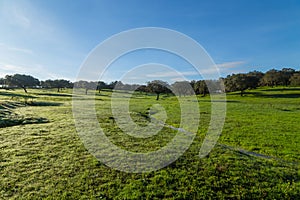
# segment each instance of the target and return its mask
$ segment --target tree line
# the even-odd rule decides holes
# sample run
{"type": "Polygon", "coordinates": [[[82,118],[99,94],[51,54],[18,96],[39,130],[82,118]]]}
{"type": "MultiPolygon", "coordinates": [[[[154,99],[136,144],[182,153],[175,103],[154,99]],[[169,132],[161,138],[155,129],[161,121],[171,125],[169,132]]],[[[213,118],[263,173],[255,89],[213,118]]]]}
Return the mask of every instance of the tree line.
{"type": "Polygon", "coordinates": [[[243,96],[245,90],[250,89],[254,89],[261,86],[268,86],[272,87],[277,86],[300,86],[300,71],[290,68],[284,68],[280,70],[272,69],[264,73],[259,71],[253,71],[246,73],[242,73],[232,74],[218,80],[207,80],[177,81],[171,84],[171,85],[161,80],[148,81],[146,85],[132,84],[125,84],[120,81],[114,81],[110,83],[106,83],[102,81],[87,81],[83,80],[75,82],[74,83],[68,80],[61,79],[41,81],[30,75],[19,74],[7,75],[3,78],[0,78],[0,86],[5,89],[22,88],[26,94],[28,88],[45,88],[47,89],[56,88],[58,92],[66,88],[81,88],[85,90],[85,94],[87,94],[89,90],[96,90],[100,93],[103,89],[111,89],[136,91],[156,94],[156,99],[159,99],[160,94],[165,93],[175,93],[180,96],[195,94],[204,96],[210,93],[231,92],[240,91],[241,96],[243,96]]]}
{"type": "Polygon", "coordinates": [[[229,75],[225,78],[223,78],[224,83],[225,87],[225,92],[229,92],[240,91],[242,97],[244,92],[244,91],[248,89],[254,89],[261,86],[267,86],[271,87],[278,86],[300,86],[300,71],[296,71],[295,69],[289,68],[284,68],[280,70],[272,69],[270,70],[265,73],[263,73],[259,71],[254,71],[246,73],[242,73],[229,75]]]}

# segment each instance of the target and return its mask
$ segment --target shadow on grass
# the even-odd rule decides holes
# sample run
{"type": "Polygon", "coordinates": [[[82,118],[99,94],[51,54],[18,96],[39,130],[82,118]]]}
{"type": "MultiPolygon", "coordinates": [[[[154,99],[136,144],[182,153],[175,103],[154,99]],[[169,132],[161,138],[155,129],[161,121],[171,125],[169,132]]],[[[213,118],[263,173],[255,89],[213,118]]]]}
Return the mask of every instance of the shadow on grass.
{"type": "Polygon", "coordinates": [[[283,93],[271,94],[256,92],[246,92],[245,95],[249,94],[255,96],[255,97],[270,98],[300,98],[300,91],[299,89],[299,93],[289,93],[285,94],[283,93]]]}
{"type": "Polygon", "coordinates": [[[61,97],[72,97],[72,94],[68,94],[54,93],[34,93],[37,95],[42,96],[46,96],[61,97]]]}
{"type": "Polygon", "coordinates": [[[246,91],[248,92],[243,92],[243,96],[241,96],[241,93],[239,92],[234,92],[226,93],[226,96],[232,96],[244,97],[245,96],[246,98],[247,95],[258,96],[263,94],[259,92],[246,91]]]}
{"type": "Polygon", "coordinates": [[[58,106],[62,105],[62,103],[52,102],[27,102],[26,105],[33,106],[58,106]]]}
{"type": "Polygon", "coordinates": [[[0,92],[0,96],[5,96],[13,98],[13,97],[26,98],[33,98],[31,99],[36,98],[38,97],[36,97],[31,95],[25,94],[17,94],[6,92],[0,92]]]}
{"type": "Polygon", "coordinates": [[[201,99],[197,101],[202,102],[213,102],[228,103],[240,103],[240,101],[234,100],[212,100],[206,99],[208,100],[201,100],[201,99]]]}
{"type": "Polygon", "coordinates": [[[274,98],[300,98],[300,94],[263,94],[258,97],[274,98]]]}
{"type": "Polygon", "coordinates": [[[9,119],[5,118],[0,120],[0,128],[10,127],[19,125],[32,124],[37,124],[48,123],[49,121],[48,119],[44,118],[27,118],[13,119],[9,119]]]}
{"type": "Polygon", "coordinates": [[[95,96],[105,96],[109,97],[110,95],[109,94],[97,93],[96,92],[95,96]]]}
{"type": "Polygon", "coordinates": [[[281,91],[279,92],[288,91],[300,91],[300,87],[298,88],[272,88],[260,90],[263,91],[281,91]]]}
{"type": "Polygon", "coordinates": [[[49,121],[48,119],[41,117],[28,117],[24,116],[14,113],[13,109],[19,107],[27,105],[32,106],[56,106],[60,105],[60,103],[50,102],[31,102],[23,103],[7,101],[5,102],[0,103],[0,128],[10,127],[12,126],[28,124],[35,124],[48,123],[49,121]]]}
{"type": "MultiPolygon", "coordinates": [[[[243,97],[251,96],[251,97],[268,98],[300,98],[300,90],[292,90],[295,91],[299,91],[299,93],[287,93],[268,94],[267,92],[263,93],[259,92],[250,92],[252,91],[245,92],[243,93],[243,97]]],[[[240,96],[240,93],[228,93],[227,96],[240,96]]],[[[274,90],[265,90],[270,92],[272,91],[276,91],[274,90]]],[[[280,91],[279,88],[278,91],[280,91]]],[[[292,91],[291,89],[290,91],[292,91]]]]}
{"type": "Polygon", "coordinates": [[[7,109],[7,108],[11,109],[19,107],[22,107],[27,105],[28,106],[59,106],[63,104],[64,103],[52,102],[33,102],[35,101],[21,102],[23,103],[16,101],[3,101],[5,102],[0,102],[0,109],[7,109]]]}

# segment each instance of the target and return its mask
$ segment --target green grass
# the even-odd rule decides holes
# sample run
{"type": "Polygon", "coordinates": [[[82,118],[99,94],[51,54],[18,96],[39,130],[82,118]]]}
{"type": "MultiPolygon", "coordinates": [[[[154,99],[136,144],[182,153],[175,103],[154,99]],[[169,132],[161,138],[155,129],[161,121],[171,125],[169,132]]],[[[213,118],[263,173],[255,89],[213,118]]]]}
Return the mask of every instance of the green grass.
{"type": "Polygon", "coordinates": [[[226,97],[230,100],[236,100],[237,102],[228,104],[227,117],[226,121],[220,142],[244,148],[253,151],[273,156],[284,159],[288,161],[300,161],[300,142],[299,125],[300,109],[299,98],[292,97],[300,94],[300,90],[282,89],[278,88],[276,89],[262,89],[251,92],[244,97],[238,97],[234,95],[229,95],[226,97]]]}
{"type": "MultiPolygon", "coordinates": [[[[218,143],[274,157],[274,159],[267,159],[246,155],[238,151],[218,145],[212,151],[207,157],[200,159],[198,154],[210,120],[210,97],[198,97],[200,110],[200,125],[195,140],[188,150],[175,162],[167,167],[155,172],[139,174],[134,174],[117,171],[106,166],[93,157],[85,148],[76,131],[72,111],[72,91],[68,90],[58,93],[54,90],[30,90],[28,95],[19,90],[13,91],[0,91],[0,103],[19,103],[28,105],[11,108],[9,112],[1,116],[1,121],[5,118],[12,120],[14,115],[22,118],[46,119],[47,123],[12,124],[11,126],[0,128],[0,168],[1,172],[0,183],[0,199],[113,199],[220,199],[299,199],[300,193],[300,174],[299,170],[300,154],[300,132],[299,128],[300,110],[300,88],[262,88],[248,92],[244,97],[240,97],[238,93],[227,94],[227,115],[223,131],[218,143]]],[[[115,122],[110,107],[110,91],[105,91],[96,95],[97,117],[102,128],[113,143],[127,150],[139,152],[153,151],[162,147],[175,136],[176,132],[165,127],[153,138],[141,139],[132,137],[122,132],[115,122]]],[[[161,100],[155,102],[155,96],[135,94],[130,100],[130,114],[132,119],[143,127],[149,123],[148,114],[152,105],[159,103],[165,108],[168,116],[166,123],[178,127],[180,123],[180,110],[176,98],[171,96],[162,96],[161,100]]],[[[83,93],[76,96],[86,102],[83,93]]],[[[159,112],[153,115],[159,117],[159,112]]]]}

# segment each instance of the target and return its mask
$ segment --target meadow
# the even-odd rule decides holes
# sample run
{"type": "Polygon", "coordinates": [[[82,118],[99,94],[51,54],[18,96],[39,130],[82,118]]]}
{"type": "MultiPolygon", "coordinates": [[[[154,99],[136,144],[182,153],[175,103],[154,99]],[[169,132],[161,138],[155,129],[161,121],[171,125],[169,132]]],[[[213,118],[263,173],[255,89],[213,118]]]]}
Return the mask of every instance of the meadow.
{"type": "MultiPolygon", "coordinates": [[[[299,128],[300,112],[300,88],[290,87],[277,87],[271,88],[265,87],[254,90],[248,90],[242,98],[239,93],[228,93],[226,118],[223,130],[217,144],[207,157],[200,159],[198,155],[202,143],[209,125],[211,114],[211,104],[209,96],[204,97],[198,96],[200,111],[200,123],[195,139],[187,151],[175,162],[160,170],[147,173],[126,173],[107,167],[88,152],[77,133],[74,122],[72,110],[72,90],[64,90],[59,93],[50,89],[29,89],[29,93],[25,94],[22,90],[0,90],[0,167],[1,171],[0,184],[0,199],[155,199],[300,199],[300,132],[299,128]]],[[[111,109],[111,91],[95,92],[95,101],[98,120],[106,135],[113,143],[126,150],[146,152],[156,150],[166,145],[176,134],[176,130],[165,127],[153,138],[142,139],[129,136],[122,131],[115,122],[111,109]]],[[[166,123],[171,126],[178,127],[180,123],[180,111],[177,98],[169,95],[163,95],[159,101],[155,100],[155,95],[148,95],[136,92],[130,100],[130,114],[132,119],[141,126],[148,125],[150,108],[153,104],[159,104],[165,108],[168,117],[166,123]]],[[[82,90],[82,94],[77,94],[83,104],[91,99],[85,97],[92,97],[92,90],[86,96],[82,90]]],[[[152,115],[159,118],[159,112],[152,115]]],[[[188,99],[191,97],[180,97],[188,99]]]]}

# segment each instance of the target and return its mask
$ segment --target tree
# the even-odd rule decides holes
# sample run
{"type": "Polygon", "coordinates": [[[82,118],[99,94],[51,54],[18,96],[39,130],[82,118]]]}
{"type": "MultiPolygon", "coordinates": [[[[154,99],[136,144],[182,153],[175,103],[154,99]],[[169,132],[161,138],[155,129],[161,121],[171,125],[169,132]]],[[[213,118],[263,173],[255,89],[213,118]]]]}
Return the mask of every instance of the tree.
{"type": "Polygon", "coordinates": [[[111,82],[109,87],[111,88],[109,89],[116,90],[123,90],[125,85],[120,81],[113,81],[115,82],[111,82]]]}
{"type": "Polygon", "coordinates": [[[0,78],[0,84],[1,88],[4,88],[6,83],[5,84],[5,79],[4,78],[0,78]]]}
{"type": "Polygon", "coordinates": [[[74,83],[74,86],[77,88],[81,88],[85,89],[85,93],[86,95],[88,94],[88,90],[96,90],[97,88],[97,84],[99,83],[95,82],[90,82],[81,80],[79,81],[74,83]]]}
{"type": "Polygon", "coordinates": [[[155,93],[157,95],[156,100],[159,100],[159,95],[162,93],[169,93],[170,91],[168,87],[169,87],[169,84],[166,82],[159,80],[153,80],[155,81],[148,82],[147,87],[149,91],[155,93]]]}
{"type": "Polygon", "coordinates": [[[121,89],[123,84],[121,81],[115,81],[111,82],[108,86],[108,90],[109,89],[113,90],[118,84],[118,89],[121,89]]]}
{"type": "Polygon", "coordinates": [[[205,80],[205,83],[208,89],[208,93],[220,93],[225,92],[224,90],[223,79],[220,78],[219,80],[205,80]]]}
{"type": "Polygon", "coordinates": [[[245,90],[248,89],[253,89],[257,87],[259,82],[259,80],[257,77],[247,74],[232,74],[231,76],[229,75],[226,77],[225,82],[225,87],[227,92],[240,91],[241,96],[243,96],[245,90]]]}
{"type": "Polygon", "coordinates": [[[250,87],[250,89],[254,89],[258,87],[262,82],[263,76],[264,78],[264,73],[259,71],[253,70],[255,71],[251,71],[247,73],[247,75],[252,77],[252,81],[250,87]]]}
{"type": "Polygon", "coordinates": [[[58,79],[60,80],[54,80],[54,87],[57,88],[57,92],[60,92],[61,89],[66,88],[72,88],[73,86],[73,85],[70,81],[62,79],[58,79]]]}
{"type": "Polygon", "coordinates": [[[5,77],[8,85],[10,86],[14,86],[22,88],[25,92],[26,94],[27,92],[27,88],[30,87],[35,87],[40,85],[40,84],[39,80],[29,75],[13,74],[15,75],[8,75],[5,77]]]}
{"type": "Polygon", "coordinates": [[[191,87],[195,90],[194,91],[196,90],[194,89],[195,87],[196,81],[194,80],[192,80],[190,83],[191,87]]]}
{"type": "Polygon", "coordinates": [[[259,79],[263,78],[264,74],[264,73],[260,71],[254,70],[255,71],[251,71],[247,73],[247,75],[254,76],[255,76],[259,79]]]}
{"type": "Polygon", "coordinates": [[[148,92],[147,88],[148,89],[146,85],[141,85],[137,87],[136,90],[137,91],[141,93],[146,92],[144,93],[148,92]]]}
{"type": "Polygon", "coordinates": [[[51,88],[53,87],[53,80],[44,80],[46,81],[41,81],[41,83],[40,83],[42,88],[48,88],[46,89],[51,88]]]}
{"type": "Polygon", "coordinates": [[[190,82],[186,81],[177,81],[171,85],[173,89],[176,93],[177,94],[180,96],[190,95],[193,94],[193,88],[191,86],[190,82]]]}
{"type": "Polygon", "coordinates": [[[206,94],[210,93],[209,92],[207,85],[205,81],[206,80],[198,80],[200,81],[196,81],[193,85],[194,85],[194,90],[197,95],[200,94],[202,94],[203,97],[207,95],[206,94]]]}
{"type": "Polygon", "coordinates": [[[225,88],[225,92],[232,92],[237,91],[237,87],[232,77],[236,75],[234,74],[230,75],[228,75],[224,80],[225,88]]]}
{"type": "Polygon", "coordinates": [[[279,71],[280,77],[280,81],[281,85],[286,86],[288,86],[290,83],[290,79],[295,72],[295,70],[291,68],[283,68],[283,69],[279,71]]]}
{"type": "Polygon", "coordinates": [[[293,86],[300,86],[300,72],[296,73],[294,73],[291,77],[289,81],[290,81],[290,85],[293,86]]]}
{"type": "Polygon", "coordinates": [[[108,87],[106,83],[102,81],[98,81],[97,85],[97,89],[99,92],[100,93],[102,89],[104,89],[108,87]]]}
{"type": "Polygon", "coordinates": [[[270,86],[272,87],[277,86],[280,82],[281,81],[280,78],[280,72],[278,70],[272,69],[268,71],[267,71],[263,77],[262,80],[262,84],[266,86],[270,86]]]}
{"type": "Polygon", "coordinates": [[[62,79],[56,80],[49,80],[43,81],[41,82],[41,86],[44,88],[57,88],[57,92],[61,92],[59,91],[63,88],[72,88],[73,86],[73,85],[70,81],[62,79]]]}

